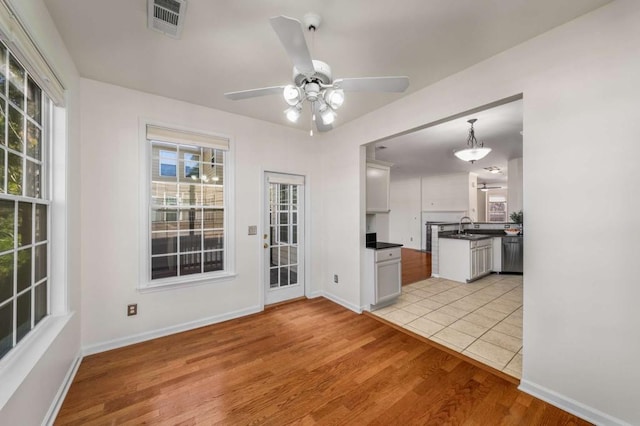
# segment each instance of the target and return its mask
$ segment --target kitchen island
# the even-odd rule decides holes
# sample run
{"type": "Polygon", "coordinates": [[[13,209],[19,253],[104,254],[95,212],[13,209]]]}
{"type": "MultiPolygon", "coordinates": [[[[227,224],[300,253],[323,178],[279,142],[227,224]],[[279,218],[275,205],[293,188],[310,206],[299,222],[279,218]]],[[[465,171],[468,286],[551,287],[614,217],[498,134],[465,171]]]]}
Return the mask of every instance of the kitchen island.
{"type": "Polygon", "coordinates": [[[490,274],[493,268],[493,235],[469,233],[453,233],[443,233],[439,235],[439,273],[440,277],[463,283],[469,283],[490,274]]]}

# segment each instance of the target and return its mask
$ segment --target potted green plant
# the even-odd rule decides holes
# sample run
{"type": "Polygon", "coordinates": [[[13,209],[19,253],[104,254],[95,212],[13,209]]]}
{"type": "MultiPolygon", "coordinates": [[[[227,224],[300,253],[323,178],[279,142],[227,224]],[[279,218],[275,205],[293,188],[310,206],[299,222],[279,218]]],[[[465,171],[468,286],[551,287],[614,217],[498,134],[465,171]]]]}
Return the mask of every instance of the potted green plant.
{"type": "Polygon", "coordinates": [[[522,224],[523,222],[523,210],[520,210],[516,212],[515,211],[511,213],[510,218],[512,222],[518,224],[522,224]]]}

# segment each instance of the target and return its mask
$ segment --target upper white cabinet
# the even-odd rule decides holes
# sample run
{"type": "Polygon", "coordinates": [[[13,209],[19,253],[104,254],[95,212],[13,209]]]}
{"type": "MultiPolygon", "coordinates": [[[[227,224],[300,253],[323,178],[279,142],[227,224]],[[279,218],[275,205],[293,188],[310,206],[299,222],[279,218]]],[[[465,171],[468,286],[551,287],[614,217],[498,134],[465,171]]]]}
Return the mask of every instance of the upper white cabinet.
{"type": "Polygon", "coordinates": [[[376,162],[367,161],[366,174],[366,213],[388,213],[390,210],[390,166],[376,162]]]}

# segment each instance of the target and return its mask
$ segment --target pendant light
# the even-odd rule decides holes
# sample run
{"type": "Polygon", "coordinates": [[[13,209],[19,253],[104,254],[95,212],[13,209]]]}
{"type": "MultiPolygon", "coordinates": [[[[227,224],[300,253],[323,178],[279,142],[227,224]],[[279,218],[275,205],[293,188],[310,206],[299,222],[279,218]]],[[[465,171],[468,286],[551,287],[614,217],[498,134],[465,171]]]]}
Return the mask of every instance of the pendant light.
{"type": "Polygon", "coordinates": [[[467,142],[468,148],[454,152],[454,155],[458,158],[464,161],[467,161],[473,164],[474,162],[483,158],[491,152],[491,148],[484,147],[484,144],[478,142],[475,136],[474,127],[474,123],[478,120],[474,118],[467,121],[470,123],[470,128],[468,137],[467,142]]]}

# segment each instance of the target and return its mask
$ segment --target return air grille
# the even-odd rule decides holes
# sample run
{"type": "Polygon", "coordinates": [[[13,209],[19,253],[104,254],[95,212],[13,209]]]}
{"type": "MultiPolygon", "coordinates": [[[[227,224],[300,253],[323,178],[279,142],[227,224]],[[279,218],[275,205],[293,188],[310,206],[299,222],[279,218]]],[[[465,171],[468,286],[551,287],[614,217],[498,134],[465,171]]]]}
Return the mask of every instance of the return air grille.
{"type": "Polygon", "coordinates": [[[165,34],[173,38],[180,38],[183,26],[186,9],[186,0],[148,0],[148,27],[154,30],[165,34]]]}

